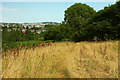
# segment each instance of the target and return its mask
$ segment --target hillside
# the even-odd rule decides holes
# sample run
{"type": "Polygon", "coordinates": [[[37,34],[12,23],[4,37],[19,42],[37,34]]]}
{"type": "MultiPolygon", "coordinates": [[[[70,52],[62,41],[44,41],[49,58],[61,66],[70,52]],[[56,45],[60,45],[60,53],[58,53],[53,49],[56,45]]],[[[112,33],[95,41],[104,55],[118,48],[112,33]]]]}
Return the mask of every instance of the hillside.
{"type": "Polygon", "coordinates": [[[3,78],[117,78],[118,76],[118,41],[109,41],[107,42],[80,42],[76,43],[70,42],[60,42],[45,44],[41,44],[40,46],[32,48],[27,49],[21,48],[20,50],[4,52],[2,53],[7,55],[3,55],[2,70],[3,68],[3,78]],[[18,53],[18,55],[15,54],[18,53]]]}
{"type": "Polygon", "coordinates": [[[45,25],[59,25],[61,23],[53,22],[41,22],[29,23],[6,23],[2,22],[4,23],[0,23],[0,26],[5,27],[3,26],[11,27],[9,26],[18,27],[19,26],[24,27],[28,27],[26,26],[30,27],[30,28],[35,26],[36,27],[45,27],[45,25]]]}

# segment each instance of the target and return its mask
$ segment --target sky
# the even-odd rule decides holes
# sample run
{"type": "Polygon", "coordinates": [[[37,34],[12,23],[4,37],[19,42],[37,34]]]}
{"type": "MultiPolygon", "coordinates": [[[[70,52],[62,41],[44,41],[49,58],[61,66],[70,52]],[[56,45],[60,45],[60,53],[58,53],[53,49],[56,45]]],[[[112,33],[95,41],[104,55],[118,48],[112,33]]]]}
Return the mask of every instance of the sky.
{"type": "MultiPolygon", "coordinates": [[[[64,12],[67,8],[76,3],[77,2],[6,2],[8,1],[0,3],[0,22],[15,23],[25,23],[29,22],[27,23],[34,22],[59,22],[59,23],[63,21],[64,19],[64,12]]],[[[111,2],[81,2],[84,3],[90,6],[91,7],[92,7],[97,11],[103,9],[104,9],[105,6],[109,6],[111,4],[115,4],[115,1],[111,2]]]]}

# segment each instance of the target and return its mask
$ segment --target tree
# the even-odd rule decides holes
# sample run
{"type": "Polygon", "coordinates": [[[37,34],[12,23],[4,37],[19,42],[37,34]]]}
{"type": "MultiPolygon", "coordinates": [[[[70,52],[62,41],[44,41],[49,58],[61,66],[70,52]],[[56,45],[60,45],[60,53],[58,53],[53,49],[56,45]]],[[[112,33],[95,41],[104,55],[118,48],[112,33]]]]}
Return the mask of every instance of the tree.
{"type": "Polygon", "coordinates": [[[93,30],[92,34],[87,33],[90,35],[96,37],[94,36],[98,37],[98,41],[99,39],[106,40],[113,39],[111,40],[116,39],[120,39],[119,35],[120,31],[120,26],[119,28],[120,22],[120,1],[116,2],[116,4],[111,5],[107,7],[106,7],[103,9],[97,12],[96,15],[95,14],[89,22],[87,27],[89,28],[87,30],[90,32],[91,27],[93,30]],[[93,27],[88,26],[90,25],[93,27]]]}
{"type": "Polygon", "coordinates": [[[65,19],[64,17],[65,23],[70,27],[74,27],[72,28],[77,29],[82,26],[85,25],[88,20],[93,16],[96,11],[92,8],[85,4],[77,3],[68,8],[65,12],[65,19]]]}
{"type": "Polygon", "coordinates": [[[84,36],[85,36],[84,31],[85,26],[87,23],[96,12],[94,9],[85,4],[77,3],[68,8],[65,12],[65,16],[64,20],[65,20],[66,27],[70,27],[69,30],[70,31],[69,34],[70,34],[69,38],[74,41],[80,41],[85,39],[84,36]]]}

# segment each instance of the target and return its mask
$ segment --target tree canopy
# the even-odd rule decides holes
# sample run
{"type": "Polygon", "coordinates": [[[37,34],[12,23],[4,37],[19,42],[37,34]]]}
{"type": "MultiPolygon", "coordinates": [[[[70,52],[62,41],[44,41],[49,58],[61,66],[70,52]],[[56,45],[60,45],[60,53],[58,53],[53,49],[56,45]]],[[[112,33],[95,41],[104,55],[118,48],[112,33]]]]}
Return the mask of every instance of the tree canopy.
{"type": "Polygon", "coordinates": [[[78,27],[85,25],[86,23],[96,12],[94,9],[85,4],[79,3],[77,3],[71,6],[66,10],[65,11],[65,18],[64,19],[66,24],[70,26],[71,27],[78,29],[78,27]]]}

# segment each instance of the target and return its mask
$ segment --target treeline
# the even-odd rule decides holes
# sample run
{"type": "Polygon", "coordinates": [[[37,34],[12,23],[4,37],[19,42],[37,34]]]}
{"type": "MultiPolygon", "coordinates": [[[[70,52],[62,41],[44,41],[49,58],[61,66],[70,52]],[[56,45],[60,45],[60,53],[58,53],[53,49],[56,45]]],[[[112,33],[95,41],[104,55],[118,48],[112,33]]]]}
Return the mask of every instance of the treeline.
{"type": "Polygon", "coordinates": [[[68,8],[65,12],[65,16],[64,20],[61,24],[56,26],[52,26],[48,28],[47,28],[46,32],[42,33],[41,36],[44,37],[45,40],[65,41],[76,41],[74,42],[83,41],[95,41],[104,40],[102,41],[111,40],[116,40],[120,39],[120,0],[113,5],[107,6],[109,7],[103,7],[105,8],[97,12],[92,8],[85,4],[77,3],[68,8]]]}
{"type": "MultiPolygon", "coordinates": [[[[8,31],[9,28],[6,26],[5,25],[2,29],[2,47],[3,49],[7,49],[14,48],[16,45],[17,47],[16,43],[21,42],[34,40],[35,41],[41,41],[45,42],[45,41],[49,42],[51,40],[52,42],[57,41],[73,41],[77,42],[82,41],[97,41],[104,40],[102,41],[111,40],[116,40],[120,39],[120,1],[118,2],[117,2],[113,5],[111,5],[97,12],[92,8],[89,6],[85,4],[77,3],[73,5],[66,10],[64,15],[65,17],[63,22],[59,25],[46,25],[45,27],[46,31],[39,34],[36,33],[36,31],[35,32],[31,32],[28,27],[24,35],[21,30],[20,30],[22,26],[19,25],[15,31],[12,27],[10,27],[11,31],[8,31]]],[[[35,28],[34,30],[38,30],[34,27],[35,28]]]]}
{"type": "Polygon", "coordinates": [[[12,27],[11,30],[12,31],[8,31],[9,28],[5,26],[1,29],[3,29],[2,34],[2,48],[4,49],[8,49],[13,48],[19,46],[15,44],[17,43],[15,42],[24,41],[37,40],[41,40],[42,38],[41,39],[39,34],[36,33],[38,32],[31,32],[28,28],[25,33],[25,35],[21,30],[20,31],[18,27],[15,31],[12,27]]]}

